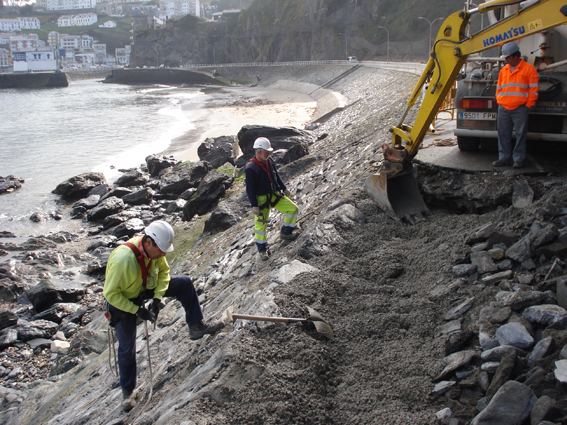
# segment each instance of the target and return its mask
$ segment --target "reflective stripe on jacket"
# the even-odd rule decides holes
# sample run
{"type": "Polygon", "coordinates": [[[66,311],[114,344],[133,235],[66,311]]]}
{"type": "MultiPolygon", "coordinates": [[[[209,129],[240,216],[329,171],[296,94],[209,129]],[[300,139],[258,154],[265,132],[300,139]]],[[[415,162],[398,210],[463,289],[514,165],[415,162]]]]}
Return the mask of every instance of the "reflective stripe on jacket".
{"type": "Polygon", "coordinates": [[[509,110],[516,109],[517,107],[525,104],[528,108],[532,107],[538,99],[539,85],[539,78],[536,69],[522,59],[519,64],[511,73],[511,65],[506,65],[499,73],[498,83],[496,93],[497,103],[509,110]]]}
{"type": "MultiPolygon", "coordinates": [[[[120,310],[134,314],[138,311],[139,307],[129,300],[135,298],[140,294],[142,287],[142,272],[137,259],[132,250],[126,246],[121,245],[114,250],[109,257],[106,269],[106,279],[103,290],[103,294],[105,298],[111,305],[120,310]]],[[[152,264],[148,270],[148,275],[146,289],[154,289],[154,298],[161,299],[168,288],[170,279],[170,268],[164,256],[152,261],[152,264]]],[[[136,236],[128,241],[136,246],[142,253],[141,241],[143,236],[136,236]]],[[[148,258],[146,264],[150,261],[148,258]]]]}

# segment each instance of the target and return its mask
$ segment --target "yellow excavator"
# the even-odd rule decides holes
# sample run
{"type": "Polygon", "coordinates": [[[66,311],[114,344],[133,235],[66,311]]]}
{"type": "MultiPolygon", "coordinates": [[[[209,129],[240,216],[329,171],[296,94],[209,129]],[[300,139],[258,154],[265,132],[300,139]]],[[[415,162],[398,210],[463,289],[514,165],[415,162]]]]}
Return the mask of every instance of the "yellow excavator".
{"type": "Polygon", "coordinates": [[[416,178],[416,168],[411,161],[416,155],[426,133],[433,121],[442,103],[469,56],[504,44],[508,42],[539,33],[554,27],[567,24],[567,0],[493,0],[484,3],[473,9],[455,12],[443,22],[431,50],[428,62],[408,101],[406,110],[397,126],[391,127],[392,143],[383,145],[384,158],[379,172],[368,177],[365,184],[365,190],[374,202],[389,216],[399,221],[413,222],[422,215],[427,215],[429,212],[418,190],[416,178]],[[520,3],[518,10],[513,14],[504,18],[472,35],[467,35],[467,27],[472,15],[479,13],[485,13],[520,3]],[[405,125],[404,121],[410,109],[420,97],[425,86],[427,88],[413,126],[405,125]]]}

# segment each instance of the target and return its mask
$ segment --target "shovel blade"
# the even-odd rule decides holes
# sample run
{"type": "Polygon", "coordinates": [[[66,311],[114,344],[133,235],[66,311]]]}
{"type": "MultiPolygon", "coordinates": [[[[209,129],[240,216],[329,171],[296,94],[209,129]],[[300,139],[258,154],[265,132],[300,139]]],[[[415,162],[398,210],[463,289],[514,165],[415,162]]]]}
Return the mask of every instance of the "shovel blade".
{"type": "Polygon", "coordinates": [[[365,185],[366,192],[374,202],[381,209],[390,217],[398,221],[405,219],[413,223],[412,217],[423,215],[429,215],[430,213],[419,192],[416,179],[416,171],[415,166],[411,171],[403,172],[394,175],[389,178],[385,173],[381,173],[370,175],[367,179],[365,185]]]}
{"type": "Polygon", "coordinates": [[[330,339],[334,338],[334,333],[331,327],[325,321],[320,314],[313,309],[308,306],[309,318],[312,321],[316,328],[317,332],[321,334],[327,338],[330,339]]]}

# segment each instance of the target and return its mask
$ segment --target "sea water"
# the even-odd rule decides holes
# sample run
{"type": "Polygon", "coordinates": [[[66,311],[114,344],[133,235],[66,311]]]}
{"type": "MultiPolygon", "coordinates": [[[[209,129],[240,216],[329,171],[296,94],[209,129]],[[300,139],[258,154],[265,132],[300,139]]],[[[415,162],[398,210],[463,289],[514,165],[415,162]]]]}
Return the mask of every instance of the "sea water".
{"type": "Polygon", "coordinates": [[[48,212],[62,208],[60,197],[51,193],[58,184],[75,175],[93,171],[103,172],[110,185],[121,173],[117,170],[140,166],[148,155],[164,152],[176,138],[180,138],[195,128],[194,121],[209,96],[196,88],[173,87],[156,85],[136,86],[112,84],[103,84],[96,80],[72,81],[67,88],[13,89],[0,90],[0,176],[14,175],[25,180],[22,188],[8,194],[0,195],[0,231],[10,231],[20,236],[39,235],[64,228],[66,220],[35,223],[28,219],[35,212],[48,212]]]}

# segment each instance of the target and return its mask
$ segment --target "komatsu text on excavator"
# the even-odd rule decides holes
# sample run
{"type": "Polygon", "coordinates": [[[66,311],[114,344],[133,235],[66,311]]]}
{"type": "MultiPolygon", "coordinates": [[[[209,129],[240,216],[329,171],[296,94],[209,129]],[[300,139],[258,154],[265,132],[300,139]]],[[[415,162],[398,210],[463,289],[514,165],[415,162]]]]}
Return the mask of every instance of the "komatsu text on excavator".
{"type": "Polygon", "coordinates": [[[419,193],[416,180],[416,170],[412,162],[429,127],[432,123],[442,103],[462,69],[469,56],[504,44],[508,42],[544,32],[552,28],[567,24],[567,0],[491,0],[475,8],[454,13],[443,22],[430,52],[430,58],[407,103],[407,108],[398,125],[391,128],[392,136],[392,143],[383,145],[384,160],[378,173],[368,177],[365,186],[366,192],[383,211],[394,219],[414,222],[417,217],[428,214],[428,210],[419,193]],[[490,12],[518,4],[517,11],[472,35],[467,35],[467,26],[473,14],[490,12]],[[409,111],[419,98],[425,85],[429,84],[412,127],[403,123],[409,111]]]}

